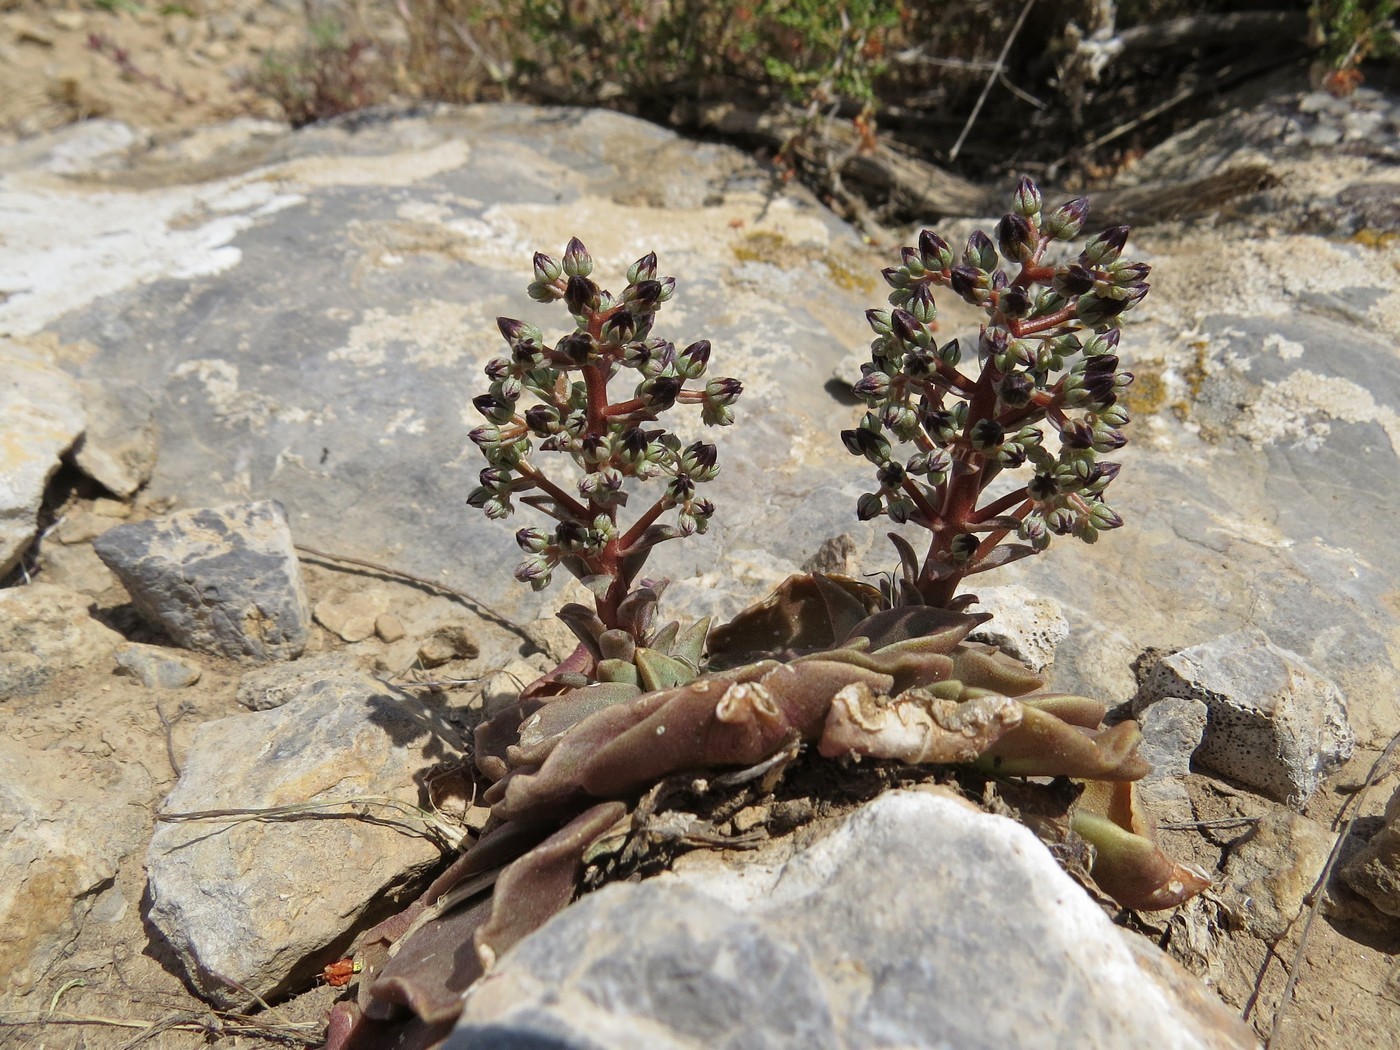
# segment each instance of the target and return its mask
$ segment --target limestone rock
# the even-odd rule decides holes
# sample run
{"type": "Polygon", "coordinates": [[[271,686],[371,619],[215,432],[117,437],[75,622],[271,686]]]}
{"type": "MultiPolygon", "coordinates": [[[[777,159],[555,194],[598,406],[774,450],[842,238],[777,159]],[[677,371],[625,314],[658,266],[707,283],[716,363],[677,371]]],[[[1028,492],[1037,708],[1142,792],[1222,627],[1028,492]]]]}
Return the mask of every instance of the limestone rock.
{"type": "Polygon", "coordinates": [[[155,398],[148,384],[127,381],[101,382],[86,380],[80,384],[86,419],[86,429],[74,452],[74,460],[78,468],[118,497],[129,498],[150,479],[157,457],[157,440],[153,418],[155,398]]]}
{"type": "Polygon", "coordinates": [[[310,612],[284,509],[273,501],[180,511],[159,519],[117,526],[93,541],[100,558],[121,578],[141,616],[184,648],[242,659],[262,661],[293,658],[304,650],[310,625],[310,612]]]}
{"type": "Polygon", "coordinates": [[[0,701],[37,692],[53,677],[70,668],[84,666],[111,659],[116,647],[125,641],[122,636],[94,619],[88,609],[92,603],[89,597],[53,584],[38,582],[25,586],[0,590],[0,701]]]}
{"type": "Polygon", "coordinates": [[[138,765],[123,767],[92,759],[72,749],[39,751],[15,742],[0,739],[0,869],[8,874],[0,883],[0,928],[5,929],[5,950],[0,953],[0,993],[22,993],[32,987],[62,954],[102,890],[113,882],[121,859],[138,846],[146,824],[133,800],[145,801],[151,783],[138,765]]]}
{"type": "Polygon", "coordinates": [[[375,633],[376,620],[387,608],[390,600],[384,592],[376,590],[354,592],[323,600],[317,603],[314,610],[314,615],[317,622],[347,642],[362,641],[375,633]]]}
{"type": "Polygon", "coordinates": [[[0,338],[0,579],[12,570],[37,534],[37,517],[48,481],[59,468],[61,459],[83,432],[85,421],[78,382],[34,351],[7,339],[0,338]]]}
{"type": "Polygon", "coordinates": [[[1165,697],[1146,708],[1139,722],[1143,737],[1138,753],[1152,765],[1152,771],[1137,784],[1138,793],[1152,815],[1159,821],[1187,821],[1192,819],[1193,812],[1184,781],[1191,771],[1190,764],[1203,739],[1208,719],[1208,708],[1202,701],[1173,697],[1165,697]]]}
{"type": "Polygon", "coordinates": [[[492,1046],[649,1048],[752,1047],[986,1048],[1088,1046],[1253,1047],[1250,1030],[1209,995],[1189,991],[1194,980],[1145,942],[1134,948],[1023,825],[977,812],[944,794],[893,791],[854,814],[819,842],[794,856],[790,846],[775,845],[735,866],[713,859],[637,884],[613,884],[580,900],[503,956],[489,976],[468,991],[461,1023],[447,1045],[454,1050],[492,1046]]]}
{"type": "Polygon", "coordinates": [[[414,774],[422,773],[425,752],[446,758],[461,754],[457,735],[427,706],[362,675],[310,682],[280,708],[207,722],[199,727],[186,754],[180,780],[161,806],[161,813],[177,813],[217,809],[260,809],[384,795],[403,801],[405,808],[393,810],[367,803],[370,814],[389,824],[357,820],[353,804],[328,805],[317,812],[345,814],[344,819],[158,823],[147,854],[151,921],[174,950],[191,984],[210,1002],[227,1006],[246,1004],[249,991],[269,999],[308,986],[320,969],[340,955],[355,932],[403,905],[441,855],[409,808],[421,804],[414,774]]]}
{"type": "Polygon", "coordinates": [[[1232,924],[1271,944],[1280,940],[1299,916],[1324,867],[1336,837],[1326,827],[1287,809],[1275,809],[1258,821],[1250,833],[1232,848],[1217,892],[1232,924]]]}
{"type": "Polygon", "coordinates": [[[1356,855],[1349,860],[1340,872],[1341,879],[1348,887],[1368,900],[1385,915],[1400,918],[1400,788],[1397,788],[1386,805],[1383,826],[1356,855]]]}
{"type": "Polygon", "coordinates": [[[183,688],[198,682],[203,669],[187,658],[157,646],[129,643],[117,648],[116,659],[121,670],[137,678],[148,688],[171,689],[183,688]]]}
{"type": "Polygon", "coordinates": [[[1296,654],[1273,645],[1261,630],[1249,629],[1186,649],[1160,660],[1147,676],[1133,705],[1139,713],[1163,697],[1193,698],[1207,705],[1210,720],[1197,758],[1201,765],[1256,788],[1272,798],[1301,808],[1316,790],[1323,777],[1351,756],[1355,742],[1342,693],[1296,654]]]}
{"type": "Polygon", "coordinates": [[[1069,624],[1064,615],[1062,606],[1052,598],[1038,596],[1022,586],[1010,585],[997,587],[976,587],[977,601],[970,609],[975,612],[992,612],[993,619],[972,631],[971,639],[995,645],[1008,655],[1026,664],[1038,673],[1053,664],[1055,649],[1069,634],[1069,624]]]}

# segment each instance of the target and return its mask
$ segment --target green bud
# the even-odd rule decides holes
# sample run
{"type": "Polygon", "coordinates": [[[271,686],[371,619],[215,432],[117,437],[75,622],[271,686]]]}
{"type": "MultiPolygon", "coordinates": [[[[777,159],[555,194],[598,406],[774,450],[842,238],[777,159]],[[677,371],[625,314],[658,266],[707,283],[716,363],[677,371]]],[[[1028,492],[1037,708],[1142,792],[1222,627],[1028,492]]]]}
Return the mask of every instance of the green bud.
{"type": "Polygon", "coordinates": [[[567,276],[585,278],[593,271],[593,261],[582,242],[576,236],[569,241],[564,254],[562,270],[567,276]]]}
{"type": "Polygon", "coordinates": [[[1042,204],[1042,197],[1039,189],[1035,182],[1028,177],[1022,176],[1018,181],[1014,198],[1016,211],[1021,215],[1027,218],[1032,218],[1040,211],[1042,204]]]}

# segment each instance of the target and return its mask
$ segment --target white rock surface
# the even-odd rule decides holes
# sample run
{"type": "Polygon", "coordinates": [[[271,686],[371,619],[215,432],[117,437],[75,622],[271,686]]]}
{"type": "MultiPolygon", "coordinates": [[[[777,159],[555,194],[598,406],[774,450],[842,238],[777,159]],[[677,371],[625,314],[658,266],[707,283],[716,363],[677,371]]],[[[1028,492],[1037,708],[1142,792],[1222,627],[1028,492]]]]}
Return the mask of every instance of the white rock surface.
{"type": "Polygon", "coordinates": [[[48,481],[59,468],[61,459],[83,432],[86,423],[78,381],[36,351],[0,337],[0,579],[12,570],[36,535],[38,513],[48,481]]]}
{"type": "Polygon", "coordinates": [[[201,724],[185,757],[180,780],[161,806],[162,814],[225,809],[261,809],[386,795],[405,804],[396,811],[368,803],[366,812],[391,823],[355,819],[350,805],[327,806],[318,812],[343,814],[338,819],[158,822],[147,856],[150,903],[149,919],[170,944],[192,985],[211,1002],[227,1006],[247,1003],[249,992],[269,998],[307,987],[322,967],[340,956],[354,933],[403,905],[441,854],[408,810],[421,802],[415,776],[423,771],[425,753],[446,761],[461,753],[457,735],[425,705],[364,675],[310,682],[280,708],[201,724]]]}
{"type": "Polygon", "coordinates": [[[1053,663],[1056,647],[1069,635],[1069,625],[1060,603],[1052,598],[1040,596],[1019,585],[974,587],[978,600],[969,611],[993,613],[993,619],[972,632],[970,639],[996,645],[1009,655],[1023,662],[1038,672],[1043,671],[1053,663]]]}
{"type": "Polygon", "coordinates": [[[1355,743],[1341,692],[1296,654],[1272,644],[1263,632],[1254,627],[1183,650],[1160,660],[1147,676],[1133,705],[1139,714],[1166,696],[1203,701],[1209,712],[1209,722],[1197,758],[1203,766],[1255,788],[1277,800],[1301,808],[1314,793],[1324,776],[1350,757],[1355,743]]]}
{"type": "Polygon", "coordinates": [[[1138,753],[1152,765],[1152,771],[1137,784],[1138,794],[1156,820],[1167,822],[1183,822],[1193,819],[1193,810],[1184,781],[1191,771],[1191,762],[1203,739],[1208,719],[1208,707],[1199,700],[1165,697],[1146,708],[1139,721],[1143,737],[1138,753]]]}
{"type": "Polygon", "coordinates": [[[1252,1047],[1252,1033],[1196,982],[1153,947],[1115,927],[1025,827],[938,793],[893,791],[851,815],[825,838],[794,856],[790,845],[776,846],[731,866],[714,858],[638,884],[613,884],[579,901],[511,950],[467,995],[463,1019],[447,1047],[457,1050],[502,1046],[674,1050],[716,1047],[913,1048],[1199,1048],[1252,1047]]]}

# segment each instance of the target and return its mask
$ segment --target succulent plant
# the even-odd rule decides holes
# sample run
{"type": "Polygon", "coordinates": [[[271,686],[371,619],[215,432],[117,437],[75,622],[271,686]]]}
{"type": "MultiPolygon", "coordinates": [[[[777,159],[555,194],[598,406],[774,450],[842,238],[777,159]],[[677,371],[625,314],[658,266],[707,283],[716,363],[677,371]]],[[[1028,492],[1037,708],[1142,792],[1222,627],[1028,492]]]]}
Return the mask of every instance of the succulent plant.
{"type": "Polygon", "coordinates": [[[1121,523],[1102,498],[1118,469],[1096,458],[1123,442],[1116,396],[1132,377],[1116,367],[1117,318],[1144,295],[1146,266],[1118,261],[1127,230],[1109,230],[1068,262],[1048,262],[1050,244],[1078,233],[1087,205],[1077,199],[1044,217],[1038,189],[1022,179],[1013,212],[998,227],[1001,252],[1018,270],[1008,277],[989,238],[975,234],[960,262],[929,232],[887,273],[896,310],[870,314],[877,335],[859,392],[870,411],[842,441],[876,466],[879,490],[861,499],[858,514],[916,524],[933,533],[924,561],[897,535],[902,574],[881,588],[831,574],[795,575],[723,627],[654,623],[662,583],[637,579],[642,561],[656,542],[702,529],[713,508],[694,497],[694,484],[714,476],[713,447],[681,444],[647,425],[676,403],[700,403],[707,423],[728,424],[740,385],[729,379],[686,388],[705,371],[708,343],[681,351],[649,336],[655,308],[671,294],[649,255],[631,268],[627,292],[615,299],[588,280],[592,262],[576,239],[561,264],[536,255],[532,297],[566,301],[578,327],[549,350],[535,328],[501,320],[512,354],[487,366],[493,388],[476,403],[489,422],[472,434],[490,462],[470,502],[501,518],[515,496],[558,521],[552,534],[526,529],[517,537],[528,555],[516,576],[540,587],[559,564],[590,585],[596,608],[568,604],[559,614],[581,641],[573,655],[475,728],[474,762],[490,818],[479,839],[409,908],[359,938],[359,1005],[337,1005],[328,1046],[432,1045],[452,1027],[465,989],[509,947],[571,901],[584,873],[644,837],[654,798],[673,779],[735,784],[760,774],[775,781],[801,750],[843,769],[860,760],[932,767],[1000,789],[1005,804],[1064,854],[1082,857],[1087,877],[1124,908],[1170,908],[1209,885],[1209,876],[1163,855],[1132,788],[1150,769],[1137,752],[1141,735],[1132,721],[1105,726],[1106,706],[1084,697],[1044,692],[1041,676],[968,634],[989,616],[964,612],[955,588],[965,576],[1045,548],[1052,532],[1088,540],[1121,523]],[[956,344],[934,347],[932,287],[943,284],[986,310],[975,379],[960,372],[956,344]],[[667,478],[665,493],[627,527],[616,517],[633,483],[667,478]],[[531,457],[538,450],[565,453],[577,467],[576,495],[545,478],[531,457]],[[979,507],[981,495],[1002,470],[1026,465],[1034,472],[1026,485],[979,507]],[[632,399],[610,403],[606,383],[626,367],[642,374],[632,399]],[[912,459],[895,459],[896,443],[915,445],[912,459]],[[1057,433],[1056,449],[1047,448],[1042,423],[1057,433]],[[541,403],[520,411],[525,392],[541,403]],[[674,509],[678,526],[657,522],[674,509]],[[1022,544],[998,546],[1015,531],[1022,544]]]}
{"type": "MultiPolygon", "coordinates": [[[[512,515],[516,499],[554,520],[553,528],[522,527],[514,538],[525,556],[515,570],[516,578],[542,590],[561,565],[593,591],[596,606],[591,620],[571,607],[565,619],[580,637],[580,651],[562,674],[590,680],[602,670],[636,684],[650,678],[646,671],[626,672],[640,649],[674,663],[697,645],[670,658],[662,629],[653,636],[654,604],[664,584],[637,580],[649,553],[660,542],[704,532],[715,507],[697,491],[719,473],[716,447],[705,440],[687,444],[655,423],[677,405],[697,405],[706,426],[731,425],[742,384],[725,376],[706,379],[712,344],[702,338],[682,348],[653,334],[656,314],[675,292],[675,278],[657,276],[657,258],[652,252],[629,267],[626,287],[616,297],[592,280],[593,260],[582,242],[573,238],[558,261],[540,252],[534,256],[530,298],[543,303],[563,302],[574,320],[574,330],[550,345],[536,326],[503,316],[496,322],[510,352],[486,364],[489,389],[472,400],[486,421],[469,434],[488,462],[467,502],[496,520],[512,515]],[[626,524],[618,515],[648,480],[662,489],[651,505],[626,524]],[[543,452],[572,463],[573,481],[561,484],[537,462],[543,452]],[[633,386],[622,400],[612,400],[614,385],[630,372],[633,386]]],[[[666,673],[672,678],[683,669],[672,665],[666,673]]]]}
{"type": "Polygon", "coordinates": [[[996,240],[976,231],[959,254],[931,230],[920,233],[917,246],[902,248],[900,265],[883,270],[893,308],[866,312],[876,336],[854,391],[868,406],[857,427],[840,434],[847,450],[874,465],[877,488],[859,499],[858,517],[918,525],[933,534],[922,562],[901,544],[902,572],[890,601],[950,605],[962,578],[1045,550],[1057,533],[1093,543],[1101,532],[1122,526],[1122,519],[1103,498],[1120,465],[1100,458],[1124,446],[1128,415],[1117,398],[1134,377],[1119,367],[1118,348],[1120,319],[1147,294],[1148,265],[1121,259],[1129,228],[1120,226],[1105,230],[1076,253],[1056,249],[1078,235],[1087,215],[1088,201],[1078,197],[1047,213],[1035,183],[1023,177],[1015,190],[1014,209],[996,225],[996,240]],[[976,375],[961,370],[965,352],[956,338],[940,344],[935,337],[935,289],[944,287],[987,314],[975,350],[976,375]],[[1030,472],[1024,484],[979,505],[984,493],[1008,470],[1030,472]]]}

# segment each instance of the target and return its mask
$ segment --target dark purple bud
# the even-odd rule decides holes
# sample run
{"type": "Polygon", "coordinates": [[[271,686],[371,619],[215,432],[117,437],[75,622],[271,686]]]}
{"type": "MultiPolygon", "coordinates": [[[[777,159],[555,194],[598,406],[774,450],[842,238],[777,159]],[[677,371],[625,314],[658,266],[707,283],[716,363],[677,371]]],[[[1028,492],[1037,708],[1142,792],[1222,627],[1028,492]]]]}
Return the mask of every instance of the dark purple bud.
{"type": "Polygon", "coordinates": [[[998,224],[996,230],[998,241],[1002,255],[1008,259],[1020,262],[1026,261],[1033,257],[1037,246],[1037,237],[1034,229],[1029,220],[1022,214],[1011,213],[1004,216],[998,224]]]}
{"type": "Polygon", "coordinates": [[[1020,319],[1028,315],[1033,305],[1031,298],[1025,289],[1019,286],[1012,286],[1002,293],[998,301],[998,307],[1005,316],[1012,319],[1020,319]]]}
{"type": "Polygon", "coordinates": [[[868,309],[865,315],[868,323],[875,333],[882,336],[890,334],[892,330],[892,316],[889,311],[877,309],[868,309]]]}
{"type": "Polygon", "coordinates": [[[705,385],[705,398],[713,404],[724,405],[732,404],[740,395],[743,389],[742,384],[736,379],[724,377],[720,377],[711,380],[705,385]]]}
{"type": "Polygon", "coordinates": [[[1121,468],[1121,463],[1110,461],[1101,461],[1095,463],[1087,479],[1087,484],[1095,484],[1101,482],[1105,486],[1113,481],[1117,476],[1121,468]]]}
{"type": "Polygon", "coordinates": [[[498,328],[505,339],[513,345],[524,339],[529,328],[524,322],[506,317],[497,317],[498,328]]]}
{"type": "Polygon", "coordinates": [[[686,447],[681,456],[681,469],[687,473],[696,474],[704,474],[710,472],[717,464],[717,450],[714,444],[698,441],[686,447]]]}
{"type": "Polygon", "coordinates": [[[683,380],[673,376],[659,376],[647,380],[638,387],[638,395],[651,409],[664,410],[674,405],[683,385],[683,380]]]}
{"type": "Polygon", "coordinates": [[[1094,287],[1095,277],[1092,271],[1078,263],[1072,263],[1056,272],[1052,285],[1055,291],[1066,298],[1073,298],[1087,293],[1094,287]]]}
{"type": "Polygon", "coordinates": [[[853,386],[853,392],[856,397],[869,401],[882,400],[888,395],[890,383],[890,377],[882,371],[871,371],[853,386]]]}
{"type": "Polygon", "coordinates": [[[556,354],[565,361],[577,366],[587,363],[594,351],[594,344],[590,335],[585,332],[575,332],[562,338],[556,346],[556,354]]]}
{"type": "Polygon", "coordinates": [[[859,520],[864,521],[872,520],[880,514],[883,508],[881,499],[877,494],[865,493],[859,497],[857,505],[857,515],[859,520]]]}
{"type": "Polygon", "coordinates": [[[484,508],[487,503],[495,498],[495,494],[490,490],[484,487],[478,487],[471,492],[467,498],[466,503],[473,508],[480,509],[484,508]]]}
{"type": "Polygon", "coordinates": [[[486,376],[494,382],[498,382],[510,376],[511,372],[510,362],[504,358],[497,357],[490,360],[484,370],[486,376]]]}
{"type": "Polygon", "coordinates": [[[900,250],[903,268],[913,277],[921,277],[925,271],[919,252],[915,248],[905,247],[900,250]]]}
{"type": "Polygon", "coordinates": [[[959,266],[951,269],[949,277],[949,286],[951,290],[962,298],[970,301],[979,288],[980,280],[980,275],[976,269],[966,266],[959,266]]]}
{"type": "Polygon", "coordinates": [[[584,276],[576,275],[570,277],[566,286],[564,298],[566,305],[572,314],[581,315],[593,303],[598,287],[584,276]]]}
{"type": "Polygon", "coordinates": [[[882,486],[887,489],[895,489],[900,487],[908,477],[903,466],[896,462],[890,461],[880,466],[876,475],[882,486]]]}
{"type": "Polygon", "coordinates": [[[976,551],[979,545],[979,541],[975,535],[967,533],[963,533],[954,537],[950,545],[949,552],[956,563],[965,563],[976,551]]]}
{"type": "Polygon", "coordinates": [[[499,492],[502,488],[507,487],[512,479],[512,475],[509,471],[498,468],[488,467],[479,472],[479,481],[482,486],[494,492],[499,492]]]}
{"type": "Polygon", "coordinates": [[[548,544],[549,539],[548,534],[537,528],[531,527],[518,530],[515,535],[516,541],[521,550],[527,553],[540,553],[544,551],[548,544]]]}
{"type": "Polygon", "coordinates": [[[1146,283],[1141,283],[1129,287],[1127,295],[1124,301],[1125,304],[1124,309],[1134,306],[1144,298],[1148,293],[1150,286],[1146,283]]]}
{"type": "Polygon", "coordinates": [[[1035,182],[1026,176],[1022,176],[1018,181],[1014,197],[1016,210],[1019,214],[1028,218],[1034,215],[1042,208],[1042,197],[1039,189],[1035,182]]]}
{"type": "Polygon", "coordinates": [[[630,289],[629,301],[643,312],[651,312],[660,301],[664,287],[661,282],[654,279],[648,279],[639,282],[630,289]]]}
{"type": "Polygon", "coordinates": [[[1046,234],[1059,239],[1069,239],[1078,235],[1088,214],[1089,202],[1087,198],[1077,197],[1060,206],[1043,222],[1043,229],[1046,234]]]}
{"type": "Polygon", "coordinates": [[[656,274],[657,258],[655,252],[649,252],[630,267],[627,274],[628,284],[635,284],[645,281],[654,279],[656,274]]]}
{"type": "Polygon", "coordinates": [[[970,432],[970,439],[974,448],[984,450],[1001,445],[1005,439],[1005,429],[993,419],[983,419],[975,423],[970,432]]]}
{"type": "Polygon", "coordinates": [[[1081,419],[1074,419],[1067,421],[1061,429],[1061,439],[1065,446],[1071,449],[1088,449],[1093,447],[1095,438],[1093,427],[1087,422],[1081,419]]]}
{"type": "Polygon", "coordinates": [[[1110,275],[1115,285],[1125,286],[1144,281],[1151,271],[1151,265],[1139,262],[1138,263],[1116,264],[1110,268],[1110,275]]]}
{"type": "Polygon", "coordinates": [[[1080,259],[1088,265],[1095,266],[1115,260],[1124,248],[1131,228],[1123,224],[1105,230],[1085,247],[1080,259]]]}
{"type": "Polygon", "coordinates": [[[542,437],[554,432],[559,421],[559,412],[551,406],[540,404],[536,404],[526,410],[524,416],[527,427],[535,434],[542,437]]]}
{"type": "Polygon", "coordinates": [[[536,281],[547,284],[557,280],[563,272],[561,265],[551,257],[541,252],[535,252],[533,259],[534,275],[536,281]]]}
{"type": "Polygon", "coordinates": [[[477,427],[469,432],[469,439],[480,446],[484,446],[496,443],[500,440],[500,427],[494,424],[486,424],[477,427]]]}
{"type": "Polygon", "coordinates": [[[597,434],[589,434],[584,437],[580,444],[581,455],[585,462],[592,464],[602,463],[610,458],[610,449],[606,438],[597,434]]]}
{"type": "Polygon", "coordinates": [[[893,288],[898,289],[907,287],[910,282],[909,278],[897,268],[888,267],[881,270],[882,276],[888,285],[893,288]]]}
{"type": "Polygon", "coordinates": [[[688,502],[695,494],[695,481],[686,474],[678,474],[669,484],[667,488],[667,495],[669,499],[678,504],[688,502]]]}
{"type": "Polygon", "coordinates": [[[927,377],[937,371],[937,356],[921,350],[912,350],[905,355],[901,371],[908,377],[912,379],[918,379],[927,377]]]}
{"type": "Polygon", "coordinates": [[[593,264],[591,257],[583,244],[578,238],[574,237],[569,242],[564,253],[563,264],[563,270],[571,279],[576,276],[585,278],[590,274],[593,264]]]}
{"type": "Polygon", "coordinates": [[[862,427],[854,430],[841,431],[841,437],[844,445],[852,454],[862,456],[879,466],[889,459],[890,447],[888,440],[873,430],[862,427]]]}
{"type": "Polygon", "coordinates": [[[907,310],[896,308],[891,315],[891,329],[896,338],[906,344],[918,344],[923,328],[915,317],[907,310]]]}
{"type": "Polygon", "coordinates": [[[707,340],[700,340],[686,347],[678,356],[676,363],[677,370],[683,378],[690,379],[698,378],[703,375],[711,355],[711,343],[707,340]]]}
{"type": "Polygon", "coordinates": [[[977,230],[970,236],[964,255],[965,264],[971,267],[985,271],[991,271],[995,269],[998,261],[995,248],[990,239],[983,231],[977,230]]]}
{"type": "Polygon", "coordinates": [[[577,521],[561,521],[555,528],[555,540],[558,545],[570,549],[575,549],[585,544],[587,540],[587,529],[577,521]]]}
{"type": "Polygon", "coordinates": [[[1032,499],[1038,501],[1047,501],[1060,493],[1060,485],[1058,479],[1052,474],[1036,473],[1026,487],[1028,496],[1032,499]]]}
{"type": "Polygon", "coordinates": [[[1009,407],[1020,407],[1029,403],[1034,391],[1034,385],[1030,378],[1020,373],[1014,373],[1005,376],[999,384],[998,391],[1001,401],[1009,407]]]}
{"type": "Polygon", "coordinates": [[[953,259],[953,254],[949,245],[941,237],[929,230],[924,230],[919,234],[918,241],[919,252],[922,262],[926,270],[942,271],[947,269],[951,266],[953,259]]]}
{"type": "Polygon", "coordinates": [[[488,421],[498,424],[509,421],[514,416],[514,409],[512,405],[490,394],[482,394],[473,398],[473,405],[488,421]]]}
{"type": "Polygon", "coordinates": [[[1104,428],[1097,433],[1090,446],[1097,452],[1104,453],[1111,453],[1123,447],[1127,442],[1127,438],[1121,431],[1111,428],[1104,428]]]}
{"type": "Polygon", "coordinates": [[[613,344],[620,344],[626,342],[632,338],[636,331],[636,319],[629,310],[622,309],[609,318],[603,327],[602,332],[604,339],[613,344]]]}

